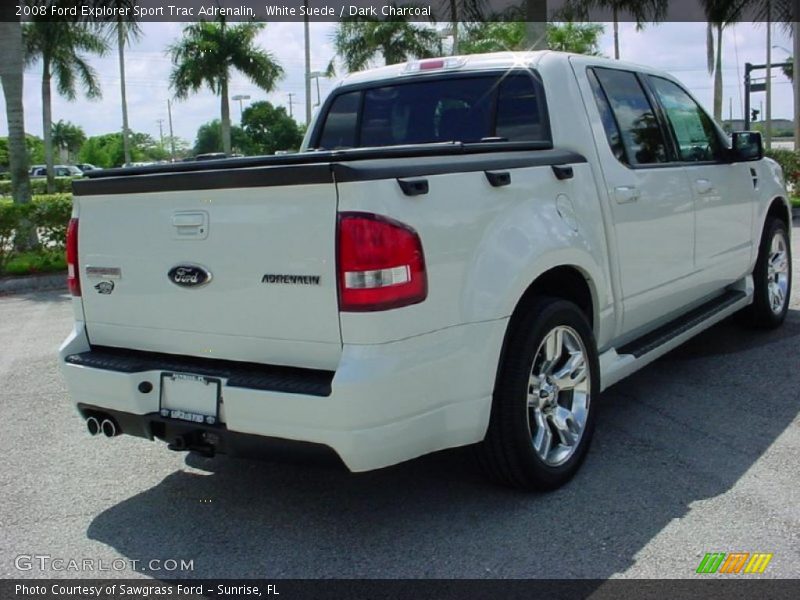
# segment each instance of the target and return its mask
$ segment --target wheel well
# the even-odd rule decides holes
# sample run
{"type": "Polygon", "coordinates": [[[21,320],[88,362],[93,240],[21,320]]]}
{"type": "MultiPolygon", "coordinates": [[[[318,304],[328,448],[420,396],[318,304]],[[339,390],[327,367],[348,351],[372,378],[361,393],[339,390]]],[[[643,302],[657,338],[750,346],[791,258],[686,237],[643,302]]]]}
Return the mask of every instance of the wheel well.
{"type": "Polygon", "coordinates": [[[767,220],[771,217],[778,218],[783,222],[787,229],[787,230],[791,228],[791,218],[790,209],[787,209],[786,200],[780,197],[776,197],[772,202],[767,213],[767,220]]]}
{"type": "Polygon", "coordinates": [[[569,266],[560,266],[552,269],[542,274],[528,287],[512,313],[512,321],[524,313],[536,296],[545,295],[555,297],[570,301],[577,305],[584,314],[592,328],[594,324],[594,303],[591,289],[585,275],[575,267],[569,266]]]}

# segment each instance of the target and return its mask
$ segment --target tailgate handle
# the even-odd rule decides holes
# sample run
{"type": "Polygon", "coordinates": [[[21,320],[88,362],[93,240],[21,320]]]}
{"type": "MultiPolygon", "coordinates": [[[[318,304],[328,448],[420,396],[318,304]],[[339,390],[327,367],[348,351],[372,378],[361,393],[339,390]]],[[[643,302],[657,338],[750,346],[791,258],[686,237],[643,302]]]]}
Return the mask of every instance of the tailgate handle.
{"type": "Polygon", "coordinates": [[[573,178],[574,174],[573,168],[571,166],[559,165],[552,165],[552,169],[555,176],[558,180],[564,180],[573,178]]]}
{"type": "Polygon", "coordinates": [[[511,176],[510,172],[504,171],[484,171],[485,175],[489,183],[493,187],[501,187],[509,185],[511,182],[511,176]]]}
{"type": "Polygon", "coordinates": [[[203,211],[177,211],[172,216],[172,224],[174,228],[173,239],[205,239],[208,234],[208,229],[209,217],[207,212],[203,211]]]}
{"type": "Polygon", "coordinates": [[[205,221],[203,213],[179,213],[174,215],[173,214],[172,222],[175,227],[201,227],[205,221]]]}
{"type": "Polygon", "coordinates": [[[398,177],[397,181],[402,190],[405,195],[410,196],[426,195],[429,190],[428,179],[399,179],[398,177]]]}

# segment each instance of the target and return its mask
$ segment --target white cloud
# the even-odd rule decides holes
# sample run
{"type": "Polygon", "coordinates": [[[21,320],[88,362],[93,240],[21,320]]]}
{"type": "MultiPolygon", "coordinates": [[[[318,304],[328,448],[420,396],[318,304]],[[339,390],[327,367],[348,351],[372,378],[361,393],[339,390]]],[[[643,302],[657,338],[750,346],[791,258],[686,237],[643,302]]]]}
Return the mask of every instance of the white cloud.
{"type": "MultiPolygon", "coordinates": [[[[621,58],[667,70],[678,76],[706,106],[711,107],[714,83],[706,71],[705,23],[666,23],[637,32],[631,23],[621,23],[621,58]]],[[[159,136],[158,119],[164,119],[164,131],[167,135],[167,100],[171,97],[168,82],[171,66],[166,47],[181,34],[181,23],[143,23],[143,37],[131,47],[126,54],[127,88],[131,129],[159,136]]],[[[229,93],[251,95],[251,102],[266,98],[272,103],[288,106],[288,93],[294,94],[294,116],[301,122],[305,120],[303,23],[269,23],[258,43],[273,54],[286,70],[286,76],[274,93],[266,94],[236,73],[232,80],[229,93]]],[[[107,56],[91,59],[100,76],[104,94],[102,100],[90,102],[83,99],[70,103],[54,94],[53,118],[67,120],[82,126],[89,136],[120,130],[121,126],[119,103],[119,77],[116,50],[107,56]]],[[[763,63],[766,57],[765,27],[744,22],[727,30],[724,37],[724,114],[727,118],[731,97],[734,117],[741,117],[741,82],[744,62],[763,63]]],[[[207,90],[173,104],[174,133],[192,143],[199,125],[219,116],[219,99],[207,90]]],[[[40,65],[26,71],[24,95],[27,131],[41,136],[40,65]]],[[[333,54],[330,38],[335,24],[321,22],[310,25],[313,70],[324,70],[333,54]]],[[[791,118],[793,104],[791,86],[777,69],[774,81],[773,118],[791,118]]],[[[608,25],[601,41],[601,49],[608,57],[613,55],[612,28],[608,25]]],[[[784,31],[775,27],[772,43],[790,48],[792,43],[784,31]]],[[[0,135],[7,135],[4,102],[0,96],[0,135]]],[[[323,100],[334,83],[322,78],[320,85],[323,100]]],[[[786,53],[775,49],[773,61],[783,61],[786,53]]],[[[764,93],[753,95],[753,106],[758,108],[764,93]]],[[[235,121],[238,117],[239,107],[233,102],[232,113],[235,121]]],[[[312,100],[316,102],[316,86],[312,90],[312,100]]]]}

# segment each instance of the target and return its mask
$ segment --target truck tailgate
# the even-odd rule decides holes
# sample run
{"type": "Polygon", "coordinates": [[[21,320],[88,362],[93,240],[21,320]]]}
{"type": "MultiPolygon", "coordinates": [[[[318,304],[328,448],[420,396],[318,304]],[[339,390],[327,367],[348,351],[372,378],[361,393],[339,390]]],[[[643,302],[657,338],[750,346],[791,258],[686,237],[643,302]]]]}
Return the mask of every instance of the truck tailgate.
{"type": "Polygon", "coordinates": [[[77,197],[79,224],[79,258],[84,315],[91,344],[203,357],[325,369],[335,369],[341,350],[336,280],[335,245],[337,198],[334,182],[192,190],[152,191],[139,189],[129,193],[91,192],[77,197]]]}

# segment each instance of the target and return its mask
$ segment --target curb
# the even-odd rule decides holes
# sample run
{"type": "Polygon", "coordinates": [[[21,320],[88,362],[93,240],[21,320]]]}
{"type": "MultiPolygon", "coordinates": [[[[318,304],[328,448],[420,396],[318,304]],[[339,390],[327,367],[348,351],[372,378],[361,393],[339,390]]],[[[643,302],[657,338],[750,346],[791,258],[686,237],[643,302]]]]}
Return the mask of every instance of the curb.
{"type": "Polygon", "coordinates": [[[49,290],[66,290],[66,271],[46,274],[17,277],[12,277],[0,278],[0,294],[11,294],[33,292],[49,290]]]}

